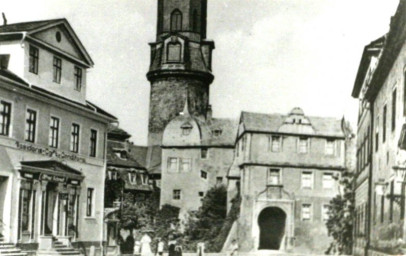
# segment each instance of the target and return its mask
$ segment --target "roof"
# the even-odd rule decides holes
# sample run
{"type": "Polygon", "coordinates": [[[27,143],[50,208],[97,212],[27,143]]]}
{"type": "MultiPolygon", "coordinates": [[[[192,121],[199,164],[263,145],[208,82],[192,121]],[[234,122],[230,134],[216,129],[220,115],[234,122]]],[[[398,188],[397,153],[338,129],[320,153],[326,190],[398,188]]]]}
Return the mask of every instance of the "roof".
{"type": "MultiPolygon", "coordinates": [[[[94,63],[89,54],[86,50],[84,46],[70,25],[66,18],[61,18],[59,19],[53,19],[37,21],[33,21],[17,23],[4,25],[0,26],[0,34],[5,33],[5,34],[22,33],[27,33],[28,38],[33,34],[38,32],[49,28],[54,26],[63,25],[69,33],[75,44],[81,53],[84,59],[89,66],[93,66],[94,63]]],[[[10,35],[7,37],[2,37],[3,40],[14,39],[14,37],[10,37],[10,35]]]]}
{"type": "Polygon", "coordinates": [[[352,97],[357,98],[359,97],[359,94],[366,76],[368,71],[369,66],[370,68],[371,57],[374,56],[378,56],[381,51],[383,46],[385,42],[385,36],[382,36],[364,47],[364,49],[360,63],[353,89],[352,93],[352,97]]]}
{"type": "Polygon", "coordinates": [[[124,141],[131,137],[131,135],[121,128],[116,125],[110,124],[108,127],[108,139],[111,139],[124,141]]]}
{"type": "Polygon", "coordinates": [[[104,116],[110,119],[117,120],[117,119],[118,118],[111,114],[94,104],[89,101],[86,101],[86,105],[81,103],[62,96],[58,94],[49,91],[34,85],[29,86],[29,85],[26,81],[9,70],[7,69],[0,69],[0,77],[4,77],[20,84],[23,85],[21,88],[25,88],[27,90],[38,93],[44,94],[47,96],[51,96],[58,99],[69,103],[80,107],[85,108],[90,111],[92,111],[104,116]]]}
{"type": "Polygon", "coordinates": [[[116,143],[109,141],[108,140],[107,151],[107,165],[110,166],[124,167],[127,168],[143,169],[145,170],[146,168],[135,160],[132,156],[132,155],[128,154],[128,151],[124,144],[120,145],[118,145],[122,143],[116,143]],[[127,156],[128,157],[124,158],[119,157],[116,153],[118,151],[125,151],[127,156]]]}
{"type": "Polygon", "coordinates": [[[128,168],[115,168],[112,166],[107,167],[108,170],[115,170],[118,174],[120,178],[120,179],[124,181],[124,189],[127,190],[135,190],[148,191],[152,191],[153,189],[152,185],[144,183],[143,182],[142,178],[138,174],[136,177],[136,182],[134,183],[130,182],[130,179],[128,173],[133,173],[145,175],[149,175],[148,174],[145,170],[136,170],[128,168]]]}
{"type": "Polygon", "coordinates": [[[147,157],[148,147],[146,146],[140,146],[129,143],[128,146],[128,154],[134,159],[141,165],[147,167],[147,157]]]}
{"type": "MultiPolygon", "coordinates": [[[[240,122],[244,124],[245,131],[255,132],[278,133],[285,121],[289,117],[288,115],[276,114],[255,113],[251,112],[242,112],[240,122]]],[[[319,117],[305,116],[309,121],[314,130],[314,134],[307,134],[310,135],[326,136],[339,137],[344,137],[341,124],[341,119],[339,119],[328,117],[319,117]]],[[[293,132],[283,132],[286,133],[295,133],[293,132]]]]}
{"type": "Polygon", "coordinates": [[[366,98],[373,100],[383,85],[397,58],[406,40],[406,1],[400,1],[397,9],[395,14],[391,19],[389,32],[387,34],[384,46],[377,66],[371,80],[370,85],[370,89],[366,93],[366,98]]]}
{"type": "Polygon", "coordinates": [[[24,169],[28,168],[29,171],[31,167],[35,169],[34,170],[42,169],[48,171],[53,171],[57,173],[64,174],[62,173],[70,174],[76,177],[79,176],[83,177],[82,172],[71,167],[59,161],[55,160],[42,160],[38,161],[22,161],[21,163],[22,169],[24,169]]]}

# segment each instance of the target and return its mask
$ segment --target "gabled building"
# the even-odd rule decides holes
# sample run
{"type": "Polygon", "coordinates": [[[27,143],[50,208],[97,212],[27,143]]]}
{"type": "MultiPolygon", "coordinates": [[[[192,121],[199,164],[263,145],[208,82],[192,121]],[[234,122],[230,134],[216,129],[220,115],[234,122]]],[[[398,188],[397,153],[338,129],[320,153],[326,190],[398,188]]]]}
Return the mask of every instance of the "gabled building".
{"type": "Polygon", "coordinates": [[[237,228],[228,235],[238,240],[240,251],[247,252],[266,250],[277,250],[304,253],[322,254],[329,246],[331,239],[327,234],[325,222],[328,218],[329,204],[331,199],[339,193],[339,187],[338,180],[341,174],[346,168],[346,153],[347,124],[342,120],[331,118],[306,116],[300,108],[294,108],[288,115],[276,114],[265,114],[242,112],[240,119],[236,142],[234,163],[228,174],[229,180],[229,199],[234,197],[239,191],[242,199],[241,203],[240,216],[236,223],[237,228]]]}
{"type": "Polygon", "coordinates": [[[405,240],[405,189],[406,161],[405,132],[406,112],[405,102],[406,84],[405,62],[406,46],[406,5],[405,1],[400,1],[395,14],[391,19],[389,31],[384,37],[373,42],[365,47],[354,86],[352,96],[360,99],[360,115],[358,125],[358,157],[357,180],[355,186],[356,209],[357,213],[354,228],[355,238],[354,251],[356,255],[404,254],[405,240]]]}
{"type": "Polygon", "coordinates": [[[103,240],[103,205],[106,159],[107,131],[109,123],[116,122],[116,118],[94,104],[86,100],[86,71],[93,66],[93,61],[66,19],[58,19],[0,25],[0,159],[0,205],[1,235],[6,242],[10,242],[28,250],[37,251],[38,255],[49,255],[59,249],[54,246],[58,241],[68,247],[80,245],[84,248],[96,247],[96,251],[100,252],[103,240]]]}

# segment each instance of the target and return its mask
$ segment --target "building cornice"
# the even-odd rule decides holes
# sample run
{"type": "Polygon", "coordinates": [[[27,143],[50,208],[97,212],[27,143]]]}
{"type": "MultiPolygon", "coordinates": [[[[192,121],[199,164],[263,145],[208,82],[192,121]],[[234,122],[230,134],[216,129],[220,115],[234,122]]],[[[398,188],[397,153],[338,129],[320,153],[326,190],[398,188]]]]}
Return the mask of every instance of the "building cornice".
{"type": "Polygon", "coordinates": [[[302,168],[310,169],[331,170],[344,171],[346,168],[344,166],[336,165],[337,166],[327,165],[307,164],[294,164],[287,162],[270,162],[266,163],[254,162],[245,162],[239,165],[240,168],[244,168],[246,166],[252,166],[273,167],[284,167],[299,168],[304,169],[302,168]]]}

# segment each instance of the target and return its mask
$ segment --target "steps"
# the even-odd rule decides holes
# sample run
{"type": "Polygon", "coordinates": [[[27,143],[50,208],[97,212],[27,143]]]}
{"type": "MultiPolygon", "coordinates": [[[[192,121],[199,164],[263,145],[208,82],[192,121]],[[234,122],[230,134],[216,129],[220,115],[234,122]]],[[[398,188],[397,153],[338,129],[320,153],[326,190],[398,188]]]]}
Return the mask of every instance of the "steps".
{"type": "Polygon", "coordinates": [[[38,250],[37,255],[38,256],[54,256],[52,255],[58,256],[62,255],[71,256],[83,256],[80,251],[76,249],[71,246],[64,245],[64,244],[56,239],[54,239],[52,246],[52,248],[50,248],[47,250],[38,250]]]}
{"type": "Polygon", "coordinates": [[[0,254],[1,256],[5,255],[10,256],[26,256],[28,255],[20,250],[22,249],[17,248],[14,244],[5,242],[4,239],[5,238],[0,238],[0,254]]]}

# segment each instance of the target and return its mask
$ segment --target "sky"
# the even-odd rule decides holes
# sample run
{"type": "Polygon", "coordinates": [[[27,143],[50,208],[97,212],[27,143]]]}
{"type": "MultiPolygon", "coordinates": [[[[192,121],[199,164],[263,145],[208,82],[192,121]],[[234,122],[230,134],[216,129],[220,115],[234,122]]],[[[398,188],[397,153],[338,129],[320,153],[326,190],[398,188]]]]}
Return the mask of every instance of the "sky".
{"type": "MultiPolygon", "coordinates": [[[[301,107],[306,115],[319,116],[345,117],[356,128],[358,101],[350,96],[364,46],[388,32],[390,17],[394,14],[399,0],[209,0],[207,37],[215,42],[216,48],[213,53],[213,72],[215,79],[211,86],[210,97],[214,117],[238,118],[241,111],[287,114],[293,107],[301,107]]],[[[147,139],[150,84],[146,78],[150,57],[149,42],[154,42],[156,31],[157,0],[0,0],[0,11],[5,13],[9,24],[19,22],[59,18],[67,19],[93,59],[95,66],[87,72],[87,98],[119,118],[120,126],[130,133],[135,144],[146,145],[147,139]]]]}

